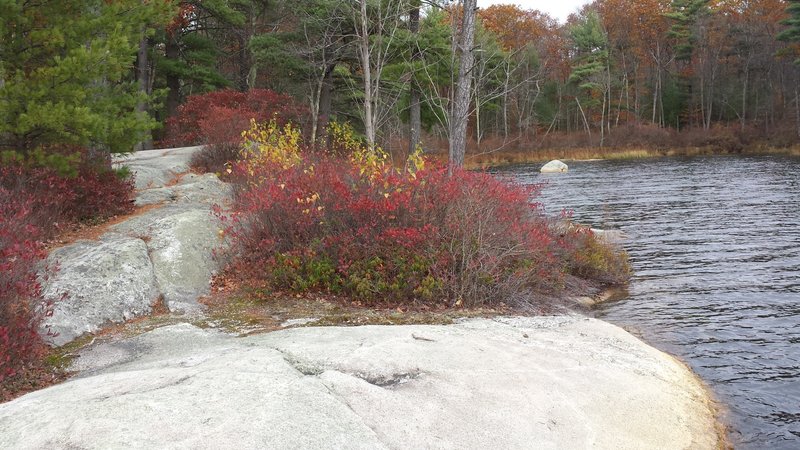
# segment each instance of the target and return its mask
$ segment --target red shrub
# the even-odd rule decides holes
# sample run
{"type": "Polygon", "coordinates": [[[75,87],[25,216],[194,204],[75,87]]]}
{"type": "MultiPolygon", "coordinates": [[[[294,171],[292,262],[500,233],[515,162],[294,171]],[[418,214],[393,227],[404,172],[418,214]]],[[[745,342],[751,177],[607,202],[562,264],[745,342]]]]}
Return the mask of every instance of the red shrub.
{"type": "Polygon", "coordinates": [[[190,96],[184,104],[179,107],[177,115],[166,120],[166,136],[161,145],[169,147],[209,144],[237,143],[241,142],[241,132],[249,128],[250,119],[254,119],[258,122],[266,122],[276,117],[280,123],[287,121],[300,122],[306,110],[301,107],[289,96],[265,89],[253,89],[245,93],[232,90],[225,90],[190,96]]]}
{"type": "Polygon", "coordinates": [[[460,171],[449,177],[443,168],[437,167],[420,171],[413,177],[390,170],[366,174],[348,159],[323,155],[305,156],[301,164],[286,167],[279,164],[263,164],[251,175],[252,165],[240,164],[234,172],[243,178],[237,193],[234,222],[230,230],[241,256],[236,271],[250,270],[252,275],[264,277],[279,289],[340,291],[358,298],[375,301],[384,299],[428,301],[434,299],[474,305],[512,300],[559,286],[563,273],[557,250],[555,236],[538,206],[529,202],[532,191],[500,180],[488,174],[460,171]],[[261,180],[256,184],[245,180],[261,180]]]}
{"type": "Polygon", "coordinates": [[[91,161],[87,151],[79,151],[73,158],[49,158],[42,154],[30,155],[25,159],[7,154],[0,165],[0,382],[24,370],[36,361],[45,348],[37,332],[40,321],[47,310],[38,300],[40,293],[36,272],[39,263],[46,255],[41,243],[76,221],[97,220],[132,210],[130,199],[133,188],[133,180],[122,178],[110,168],[107,161],[91,161]],[[52,166],[38,165],[46,158],[52,166]]]}
{"type": "Polygon", "coordinates": [[[34,268],[45,255],[39,242],[40,232],[31,222],[31,210],[28,204],[30,199],[0,186],[0,382],[22,370],[40,355],[44,347],[37,333],[40,317],[31,301],[39,296],[39,286],[34,268]]]}
{"type": "Polygon", "coordinates": [[[9,160],[0,166],[0,185],[11,192],[28,197],[30,213],[28,220],[42,231],[46,238],[58,230],[59,225],[68,222],[104,219],[116,215],[131,211],[133,207],[131,201],[134,185],[132,177],[122,176],[112,169],[107,161],[93,161],[85,149],[61,149],[62,152],[74,151],[75,158],[68,168],[43,166],[27,161],[9,160]]]}
{"type": "Polygon", "coordinates": [[[66,205],[70,208],[65,217],[72,220],[82,221],[93,220],[103,220],[113,216],[127,213],[133,210],[133,205],[131,201],[134,189],[134,179],[129,176],[122,176],[115,171],[107,167],[94,167],[85,163],[79,170],[76,178],[67,180],[69,187],[69,195],[73,200],[66,205]]]}

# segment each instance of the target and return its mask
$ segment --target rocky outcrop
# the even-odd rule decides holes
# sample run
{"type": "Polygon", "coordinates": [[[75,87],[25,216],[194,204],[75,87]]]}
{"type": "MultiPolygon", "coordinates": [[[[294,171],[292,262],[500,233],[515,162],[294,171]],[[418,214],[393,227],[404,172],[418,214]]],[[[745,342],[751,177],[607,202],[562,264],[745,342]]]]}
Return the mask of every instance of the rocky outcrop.
{"type": "Polygon", "coordinates": [[[53,302],[53,314],[43,320],[41,331],[53,345],[62,345],[85,333],[95,332],[108,322],[121,322],[150,312],[153,304],[159,297],[155,274],[144,240],[112,233],[105,236],[100,241],[80,241],[52,252],[47,259],[47,268],[42,280],[44,299],[53,302]]]}
{"type": "MultiPolygon", "coordinates": [[[[0,448],[507,448],[719,448],[713,406],[701,384],[685,366],[608,323],[575,315],[528,318],[475,319],[451,325],[429,325],[295,328],[241,338],[184,323],[160,328],[135,337],[104,341],[82,349],[71,368],[80,374],[68,381],[0,405],[0,448]]],[[[209,280],[217,268],[212,252],[222,244],[210,205],[225,203],[231,189],[212,175],[176,174],[190,154],[178,149],[133,158],[135,172],[144,176],[136,203],[159,205],[115,226],[98,241],[80,241],[52,252],[47,263],[61,268],[45,278],[46,298],[58,300],[47,324],[58,335],[50,339],[57,346],[106,324],[148,313],[153,302],[162,300],[175,312],[200,313],[197,297],[209,291],[209,280]]],[[[282,326],[303,326],[315,318],[283,322],[282,326]]]]}
{"type": "Polygon", "coordinates": [[[560,160],[554,160],[545,164],[540,170],[541,173],[562,173],[568,171],[568,166],[560,160]]]}
{"type": "Polygon", "coordinates": [[[627,235],[623,231],[616,229],[609,229],[605,230],[601,229],[591,228],[593,235],[599,240],[603,242],[617,247],[621,247],[627,239],[627,235]]]}
{"type": "Polygon", "coordinates": [[[200,307],[196,300],[209,292],[209,281],[219,267],[213,255],[215,249],[223,244],[219,236],[219,231],[222,226],[207,207],[185,206],[177,206],[155,211],[116,226],[114,230],[121,233],[145,236],[146,242],[158,287],[167,307],[174,312],[184,312],[195,311],[200,307]]]}
{"type": "Polygon", "coordinates": [[[11,448],[583,448],[614,449],[641,448],[709,449],[717,446],[713,412],[703,387],[684,366],[611,324],[578,316],[481,319],[445,326],[386,326],[299,328],[240,338],[183,324],[161,328],[134,338],[94,347],[77,358],[83,376],[0,405],[0,448],[11,448]]]}
{"type": "Polygon", "coordinates": [[[115,164],[127,167],[136,174],[135,185],[137,191],[142,191],[152,188],[156,188],[166,185],[178,175],[189,171],[189,162],[192,155],[202,147],[201,146],[168,149],[161,149],[140,151],[116,158],[115,164]]]}
{"type": "Polygon", "coordinates": [[[162,203],[213,205],[221,202],[230,197],[231,191],[230,185],[221,181],[215,174],[207,174],[199,175],[191,173],[181,175],[174,185],[154,187],[138,191],[135,200],[137,206],[162,203]]]}
{"type": "Polygon", "coordinates": [[[52,252],[47,261],[48,272],[42,274],[45,298],[53,301],[53,315],[45,320],[42,330],[50,344],[62,345],[86,333],[97,332],[104,324],[120,322],[150,313],[154,304],[161,302],[175,313],[196,313],[202,308],[196,299],[209,292],[209,283],[219,266],[213,256],[214,250],[223,246],[219,232],[221,225],[211,212],[211,205],[224,205],[230,195],[230,186],[219,180],[215,174],[198,175],[185,172],[192,153],[201,147],[187,148],[138,152],[116,162],[126,165],[134,172],[137,182],[137,205],[156,204],[160,206],[116,225],[98,241],[80,241],[52,252]]]}

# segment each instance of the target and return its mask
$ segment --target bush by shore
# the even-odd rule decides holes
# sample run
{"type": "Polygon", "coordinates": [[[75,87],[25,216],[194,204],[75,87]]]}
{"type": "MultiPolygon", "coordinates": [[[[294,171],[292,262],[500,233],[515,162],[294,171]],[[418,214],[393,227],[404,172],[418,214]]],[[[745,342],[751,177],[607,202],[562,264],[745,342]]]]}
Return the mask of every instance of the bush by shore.
{"type": "Polygon", "coordinates": [[[401,165],[393,165],[381,150],[362,148],[348,128],[333,125],[329,139],[332,149],[317,151],[303,150],[299,131],[289,125],[281,127],[274,122],[267,126],[254,125],[245,135],[244,158],[231,167],[231,178],[236,186],[236,198],[228,229],[236,252],[229,272],[265,282],[270,289],[297,292],[319,292],[340,294],[370,304],[391,302],[423,304],[445,300],[452,306],[477,306],[507,304],[543,309],[542,300],[561,290],[568,275],[586,277],[608,283],[623,282],[629,274],[625,257],[596,240],[589,229],[577,226],[563,227],[563,218],[547,218],[535,200],[537,188],[526,188],[484,173],[456,170],[449,176],[445,167],[414,153],[401,165]]]}

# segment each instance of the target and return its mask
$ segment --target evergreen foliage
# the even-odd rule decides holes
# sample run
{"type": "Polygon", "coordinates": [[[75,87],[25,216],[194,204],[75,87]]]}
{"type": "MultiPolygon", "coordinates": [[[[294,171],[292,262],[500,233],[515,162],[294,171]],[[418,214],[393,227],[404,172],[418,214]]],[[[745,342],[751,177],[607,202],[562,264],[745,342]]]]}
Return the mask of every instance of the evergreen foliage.
{"type": "Polygon", "coordinates": [[[100,0],[45,0],[33,3],[21,0],[0,0],[0,8],[3,12],[0,31],[0,148],[26,153],[49,145],[76,145],[114,152],[128,152],[146,131],[158,125],[153,119],[136,111],[137,104],[151,100],[141,93],[130,77],[138,43],[144,30],[171,15],[171,2],[131,0],[104,1],[100,0]]]}
{"type": "MultiPolygon", "coordinates": [[[[800,0],[786,0],[788,4],[786,10],[790,17],[781,22],[789,27],[776,36],[780,40],[791,42],[800,43],[800,0]]],[[[795,60],[795,64],[800,65],[800,58],[795,60]]]]}
{"type": "Polygon", "coordinates": [[[671,11],[665,15],[674,22],[669,32],[669,36],[676,41],[676,58],[680,60],[687,60],[691,58],[696,40],[696,36],[693,29],[699,18],[703,15],[708,13],[708,4],[709,0],[673,0],[671,6],[671,11]]]}

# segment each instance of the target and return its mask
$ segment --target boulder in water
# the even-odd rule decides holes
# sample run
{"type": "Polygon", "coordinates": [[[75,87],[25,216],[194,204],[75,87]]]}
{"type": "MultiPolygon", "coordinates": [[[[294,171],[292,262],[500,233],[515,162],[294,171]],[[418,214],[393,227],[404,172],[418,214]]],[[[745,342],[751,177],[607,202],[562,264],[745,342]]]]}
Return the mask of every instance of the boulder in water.
{"type": "Polygon", "coordinates": [[[560,160],[553,160],[544,165],[540,170],[541,173],[560,173],[568,171],[568,166],[560,160]]]}

